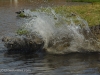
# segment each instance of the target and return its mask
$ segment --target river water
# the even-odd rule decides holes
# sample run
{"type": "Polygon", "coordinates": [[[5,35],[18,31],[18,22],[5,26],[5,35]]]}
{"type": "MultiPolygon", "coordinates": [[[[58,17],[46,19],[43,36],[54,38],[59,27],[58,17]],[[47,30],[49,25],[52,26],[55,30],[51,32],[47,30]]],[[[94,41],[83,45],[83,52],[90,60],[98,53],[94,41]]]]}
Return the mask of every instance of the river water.
{"type": "Polygon", "coordinates": [[[83,3],[66,3],[66,1],[64,0],[0,0],[0,75],[100,75],[100,53],[72,53],[64,55],[53,55],[41,53],[35,54],[23,54],[9,53],[7,52],[5,46],[4,48],[2,41],[1,43],[1,38],[6,35],[10,35],[11,33],[16,31],[19,27],[23,21],[23,19],[16,17],[16,16],[15,12],[21,9],[33,9],[41,7],[64,5],[76,5],[85,4],[83,3]]]}

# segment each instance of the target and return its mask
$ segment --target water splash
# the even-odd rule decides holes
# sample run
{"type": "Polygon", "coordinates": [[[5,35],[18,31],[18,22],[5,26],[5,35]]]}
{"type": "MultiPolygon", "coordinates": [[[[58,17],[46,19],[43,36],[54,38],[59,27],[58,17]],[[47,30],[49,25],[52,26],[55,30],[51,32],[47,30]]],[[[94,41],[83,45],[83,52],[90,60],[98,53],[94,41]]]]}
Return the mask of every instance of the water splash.
{"type": "MultiPolygon", "coordinates": [[[[44,47],[48,52],[53,53],[59,53],[57,54],[61,53],[62,54],[70,52],[82,52],[87,51],[92,52],[99,51],[99,41],[98,43],[96,38],[95,40],[95,38],[91,32],[88,26],[88,23],[80,17],[79,16],[75,14],[74,15],[72,14],[66,16],[68,17],[65,17],[65,14],[57,14],[53,9],[49,8],[48,8],[43,11],[42,10],[38,10],[33,12],[29,10],[24,10],[24,14],[31,17],[31,19],[27,21],[27,22],[24,26],[26,30],[30,32],[30,35],[35,35],[42,39],[44,42],[44,47]]],[[[66,13],[67,15],[67,12],[66,13]]]]}

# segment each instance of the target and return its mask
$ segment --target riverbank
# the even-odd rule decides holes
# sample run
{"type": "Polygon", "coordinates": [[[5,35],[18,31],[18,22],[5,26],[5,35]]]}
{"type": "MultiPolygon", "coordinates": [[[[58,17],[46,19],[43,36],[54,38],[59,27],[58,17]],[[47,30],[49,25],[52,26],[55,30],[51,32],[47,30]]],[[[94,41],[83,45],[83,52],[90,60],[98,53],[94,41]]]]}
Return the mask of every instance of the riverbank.
{"type": "Polygon", "coordinates": [[[59,7],[55,7],[55,8],[57,11],[58,12],[62,11],[66,12],[70,12],[76,14],[80,16],[85,20],[87,21],[89,26],[100,25],[100,3],[92,3],[94,4],[90,3],[92,4],[81,5],[77,6],[68,6],[67,7],[65,6],[60,7],[62,6],[59,7]]]}
{"type": "MultiPolygon", "coordinates": [[[[100,11],[100,3],[91,3],[89,4],[81,5],[79,5],[75,6],[77,5],[73,6],[62,6],[54,7],[54,10],[58,13],[63,13],[61,12],[67,13],[67,12],[76,14],[77,15],[78,15],[88,22],[88,25],[91,26],[100,25],[100,13],[99,15],[100,11]]],[[[66,13],[66,15],[67,15],[67,14],[66,13]]]]}
{"type": "MultiPolygon", "coordinates": [[[[100,25],[100,13],[99,15],[100,11],[100,3],[91,3],[87,4],[79,5],[75,5],[71,6],[73,5],[69,6],[65,6],[67,5],[61,6],[51,7],[54,8],[52,9],[56,11],[55,12],[59,14],[59,13],[62,14],[64,14],[67,18],[68,16],[69,15],[70,17],[70,13],[73,13],[74,15],[78,15],[82,18],[87,21],[89,26],[92,27],[90,26],[100,25]],[[68,14],[68,13],[69,13],[69,14],[68,14]]],[[[38,10],[46,11],[48,12],[47,8],[43,8],[41,9],[38,10]],[[45,10],[45,9],[46,9],[47,10],[45,10]]],[[[21,13],[20,16],[23,17],[25,16],[21,13]]]]}
{"type": "Polygon", "coordinates": [[[100,2],[100,0],[68,0],[66,1],[77,2],[100,2]]]}

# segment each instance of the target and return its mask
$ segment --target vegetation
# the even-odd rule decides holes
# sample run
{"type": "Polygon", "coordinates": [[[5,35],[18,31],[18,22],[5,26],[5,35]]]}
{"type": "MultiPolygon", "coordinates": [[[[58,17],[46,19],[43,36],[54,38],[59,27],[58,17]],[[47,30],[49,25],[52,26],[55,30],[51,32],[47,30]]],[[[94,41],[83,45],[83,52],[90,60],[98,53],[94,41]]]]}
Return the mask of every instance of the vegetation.
{"type": "Polygon", "coordinates": [[[19,28],[21,29],[18,29],[16,33],[19,35],[27,35],[29,32],[23,28],[19,28]]]}
{"type": "Polygon", "coordinates": [[[100,0],[68,0],[66,1],[78,2],[100,2],[100,0]]]}
{"type": "MultiPolygon", "coordinates": [[[[88,4],[77,6],[79,5],[75,6],[61,6],[51,8],[54,9],[56,13],[61,14],[66,17],[70,17],[71,13],[73,13],[80,16],[88,22],[89,26],[100,25],[100,3],[91,3],[93,4],[88,4]]],[[[52,12],[47,8],[42,8],[40,9],[38,10],[41,11],[39,10],[44,11],[46,12],[49,13],[52,12]]],[[[23,16],[22,17],[23,14],[20,14],[20,15],[22,18],[23,16]]],[[[38,11],[37,9],[36,11],[38,11]]],[[[84,0],[84,1],[85,1],[86,0],[84,0]]],[[[94,0],[91,0],[92,1],[94,0]]],[[[96,1],[97,1],[98,0],[96,0],[96,1]]],[[[24,16],[25,16],[26,15],[24,15],[24,16]]],[[[21,31],[21,33],[22,33],[22,32],[21,31]]],[[[89,0],[88,0],[88,1],[89,1],[89,0]]]]}
{"type": "MultiPolygon", "coordinates": [[[[75,6],[61,6],[51,8],[54,9],[57,14],[62,14],[63,16],[69,18],[67,17],[71,17],[72,18],[71,14],[78,15],[82,18],[88,22],[89,26],[100,25],[100,3],[92,3],[94,4],[89,4],[81,5],[77,6],[79,5],[75,6]]],[[[40,10],[50,13],[50,10],[45,8],[43,8],[40,10]]]]}
{"type": "Polygon", "coordinates": [[[62,6],[56,7],[54,8],[57,13],[63,13],[61,14],[65,13],[67,14],[65,15],[67,17],[66,15],[68,15],[66,12],[72,13],[76,14],[80,16],[88,22],[89,26],[100,25],[100,3],[93,3],[95,4],[91,4],[76,6],[62,6]]]}
{"type": "Polygon", "coordinates": [[[23,14],[25,13],[20,13],[18,16],[23,17],[27,17],[23,14]]]}

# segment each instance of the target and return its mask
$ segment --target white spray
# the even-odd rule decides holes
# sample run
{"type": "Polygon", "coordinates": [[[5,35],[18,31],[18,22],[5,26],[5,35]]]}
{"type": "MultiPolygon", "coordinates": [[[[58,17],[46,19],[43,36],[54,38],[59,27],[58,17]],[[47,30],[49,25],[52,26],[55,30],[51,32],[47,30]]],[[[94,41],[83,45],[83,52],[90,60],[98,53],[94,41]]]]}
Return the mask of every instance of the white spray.
{"type": "Polygon", "coordinates": [[[69,52],[77,52],[88,51],[92,52],[97,50],[98,52],[99,50],[98,45],[96,45],[96,48],[93,43],[97,44],[99,43],[95,42],[92,40],[90,39],[94,39],[93,38],[91,34],[91,32],[88,26],[88,23],[84,20],[82,19],[78,16],[74,16],[74,18],[69,18],[69,17],[67,18],[65,17],[61,14],[56,14],[54,10],[50,9],[51,12],[49,13],[41,11],[38,11],[32,12],[29,10],[25,10],[25,15],[30,16],[31,16],[31,20],[29,21],[25,24],[25,28],[31,33],[32,33],[32,35],[34,34],[39,37],[43,40],[45,44],[44,43],[44,47],[48,52],[52,53],[56,53],[60,54],[59,53],[63,54],[69,52]],[[79,23],[75,23],[75,20],[79,21],[77,22],[79,23]]]}

